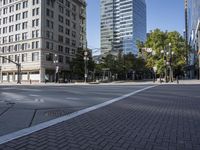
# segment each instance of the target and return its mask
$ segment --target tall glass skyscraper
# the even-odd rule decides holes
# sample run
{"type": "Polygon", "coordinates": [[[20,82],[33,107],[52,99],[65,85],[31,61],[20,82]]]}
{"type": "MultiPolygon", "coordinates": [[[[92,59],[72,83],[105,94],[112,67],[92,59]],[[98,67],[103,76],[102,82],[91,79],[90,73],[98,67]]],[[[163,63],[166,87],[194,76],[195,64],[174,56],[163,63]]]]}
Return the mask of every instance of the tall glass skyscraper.
{"type": "Polygon", "coordinates": [[[188,59],[187,59],[189,67],[189,77],[191,78],[198,77],[196,76],[200,77],[200,66],[198,66],[198,69],[196,64],[199,64],[196,62],[200,60],[200,59],[198,55],[197,54],[199,53],[200,41],[200,5],[200,1],[198,0],[185,0],[186,10],[185,18],[186,22],[186,28],[187,34],[186,32],[188,39],[188,43],[192,49],[189,51],[188,49],[188,53],[187,55],[188,59]]]}
{"type": "Polygon", "coordinates": [[[101,0],[101,50],[102,54],[105,54],[111,51],[113,52],[117,52],[122,51],[125,53],[130,53],[130,52],[137,55],[138,51],[136,44],[137,41],[145,41],[146,39],[146,4],[145,0],[101,0]]]}
{"type": "Polygon", "coordinates": [[[194,38],[194,33],[197,27],[198,20],[200,20],[200,1],[198,0],[188,0],[188,30],[189,42],[193,42],[192,41],[194,38]]]}

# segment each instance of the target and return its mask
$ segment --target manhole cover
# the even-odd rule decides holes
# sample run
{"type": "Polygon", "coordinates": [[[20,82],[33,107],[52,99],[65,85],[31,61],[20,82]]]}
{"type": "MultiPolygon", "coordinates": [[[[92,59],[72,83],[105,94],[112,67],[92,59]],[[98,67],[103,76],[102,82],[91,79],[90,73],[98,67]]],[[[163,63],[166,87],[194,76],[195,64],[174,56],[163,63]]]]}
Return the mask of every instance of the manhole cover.
{"type": "Polygon", "coordinates": [[[66,114],[66,112],[62,110],[53,110],[45,112],[45,116],[62,116],[66,114]]]}

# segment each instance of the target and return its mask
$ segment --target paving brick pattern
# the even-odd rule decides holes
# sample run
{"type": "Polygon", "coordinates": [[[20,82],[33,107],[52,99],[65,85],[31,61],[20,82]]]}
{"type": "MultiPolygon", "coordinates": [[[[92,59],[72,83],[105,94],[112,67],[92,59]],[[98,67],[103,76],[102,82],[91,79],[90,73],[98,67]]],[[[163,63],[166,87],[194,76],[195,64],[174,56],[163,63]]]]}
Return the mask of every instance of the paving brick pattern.
{"type": "Polygon", "coordinates": [[[67,121],[29,135],[4,144],[0,146],[0,150],[112,150],[189,150],[200,150],[200,85],[166,85],[153,88],[103,108],[91,112],[67,121]]]}

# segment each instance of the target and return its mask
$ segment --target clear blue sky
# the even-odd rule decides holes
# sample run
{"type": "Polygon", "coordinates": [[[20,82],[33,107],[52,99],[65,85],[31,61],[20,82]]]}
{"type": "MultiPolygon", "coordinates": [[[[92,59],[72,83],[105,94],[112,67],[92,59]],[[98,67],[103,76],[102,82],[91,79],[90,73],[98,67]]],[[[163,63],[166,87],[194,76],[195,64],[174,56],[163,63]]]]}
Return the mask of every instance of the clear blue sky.
{"type": "MultiPolygon", "coordinates": [[[[155,28],[159,28],[164,31],[166,30],[170,31],[174,31],[175,30],[181,33],[182,34],[184,30],[184,0],[146,0],[147,6],[147,31],[154,30],[155,28]]],[[[88,47],[91,48],[99,48],[100,46],[100,0],[87,0],[87,33],[88,47]]]]}

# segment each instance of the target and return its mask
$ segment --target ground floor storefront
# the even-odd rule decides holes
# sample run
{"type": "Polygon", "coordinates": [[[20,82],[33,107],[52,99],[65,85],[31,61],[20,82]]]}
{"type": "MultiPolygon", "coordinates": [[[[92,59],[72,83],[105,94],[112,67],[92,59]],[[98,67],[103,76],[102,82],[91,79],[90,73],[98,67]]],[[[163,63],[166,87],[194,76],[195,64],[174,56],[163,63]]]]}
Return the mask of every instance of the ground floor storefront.
{"type": "MultiPolygon", "coordinates": [[[[24,70],[19,72],[19,78],[20,82],[27,82],[31,83],[36,82],[40,83],[45,82],[59,82],[63,83],[65,82],[69,82],[70,76],[70,72],[66,70],[61,70],[57,72],[56,70],[50,69],[46,69],[42,68],[42,69],[27,71],[24,70]]],[[[1,71],[0,74],[0,81],[1,83],[18,82],[18,72],[16,71],[1,71]]]]}

